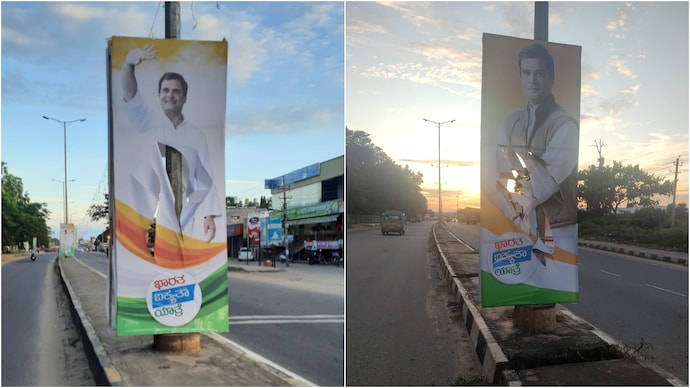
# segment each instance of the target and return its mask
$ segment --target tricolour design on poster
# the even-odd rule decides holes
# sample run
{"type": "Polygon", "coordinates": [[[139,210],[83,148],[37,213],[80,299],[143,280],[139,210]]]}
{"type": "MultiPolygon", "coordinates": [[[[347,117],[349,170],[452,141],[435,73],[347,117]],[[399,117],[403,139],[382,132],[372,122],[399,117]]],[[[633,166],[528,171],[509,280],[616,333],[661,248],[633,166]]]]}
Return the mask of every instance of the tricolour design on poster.
{"type": "Polygon", "coordinates": [[[228,331],[227,263],[224,164],[227,63],[227,42],[215,42],[113,37],[108,46],[109,103],[112,119],[110,128],[111,164],[111,211],[113,215],[112,274],[110,302],[118,335],[133,335],[228,331]],[[169,176],[166,165],[176,154],[180,157],[179,173],[169,176]],[[181,187],[180,192],[174,193],[174,187],[181,187]]]}
{"type": "Polygon", "coordinates": [[[73,257],[75,253],[76,245],[77,240],[76,231],[73,223],[60,223],[60,256],[65,257],[73,257]]]}
{"type": "Polygon", "coordinates": [[[580,47],[485,34],[483,40],[481,158],[480,273],[480,298],[483,307],[535,304],[570,303],[578,301],[577,228],[577,164],[579,139],[580,85],[580,47]]]}

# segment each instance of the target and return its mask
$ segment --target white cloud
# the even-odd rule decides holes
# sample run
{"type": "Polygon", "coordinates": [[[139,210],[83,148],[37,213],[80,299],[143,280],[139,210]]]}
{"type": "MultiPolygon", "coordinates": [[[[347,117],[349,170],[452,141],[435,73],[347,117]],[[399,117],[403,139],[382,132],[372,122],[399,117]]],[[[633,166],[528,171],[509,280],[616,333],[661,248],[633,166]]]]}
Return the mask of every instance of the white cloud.
{"type": "Polygon", "coordinates": [[[615,68],[618,73],[627,77],[631,79],[637,79],[637,74],[632,71],[628,66],[625,60],[616,54],[610,57],[609,62],[609,67],[615,68]]]}
{"type": "Polygon", "coordinates": [[[629,88],[618,91],[615,96],[605,99],[599,103],[599,107],[604,113],[610,116],[619,116],[621,112],[635,106],[638,104],[636,96],[640,89],[640,85],[634,85],[629,88]]]}
{"type": "Polygon", "coordinates": [[[624,40],[629,29],[628,23],[630,16],[636,9],[634,5],[630,3],[620,3],[623,5],[618,10],[617,17],[608,23],[605,28],[609,33],[610,37],[616,40],[624,40]]]}
{"type": "Polygon", "coordinates": [[[2,28],[2,42],[5,46],[6,44],[20,46],[24,48],[29,48],[35,44],[35,43],[31,36],[27,34],[18,31],[10,27],[4,26],[2,28]]]}
{"type": "Polygon", "coordinates": [[[102,19],[105,14],[105,11],[101,4],[98,8],[78,3],[54,2],[52,8],[53,12],[65,19],[80,23],[97,19],[102,19]]]}

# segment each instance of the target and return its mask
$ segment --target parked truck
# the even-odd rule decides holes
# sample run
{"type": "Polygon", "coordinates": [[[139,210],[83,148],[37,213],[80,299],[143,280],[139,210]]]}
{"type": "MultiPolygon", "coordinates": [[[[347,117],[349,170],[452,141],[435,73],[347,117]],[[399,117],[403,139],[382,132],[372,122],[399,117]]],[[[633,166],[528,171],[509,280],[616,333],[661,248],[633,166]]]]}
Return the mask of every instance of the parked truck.
{"type": "Polygon", "coordinates": [[[400,235],[405,235],[406,214],[401,211],[385,211],[380,215],[381,233],[384,235],[391,233],[396,233],[400,235]]]}

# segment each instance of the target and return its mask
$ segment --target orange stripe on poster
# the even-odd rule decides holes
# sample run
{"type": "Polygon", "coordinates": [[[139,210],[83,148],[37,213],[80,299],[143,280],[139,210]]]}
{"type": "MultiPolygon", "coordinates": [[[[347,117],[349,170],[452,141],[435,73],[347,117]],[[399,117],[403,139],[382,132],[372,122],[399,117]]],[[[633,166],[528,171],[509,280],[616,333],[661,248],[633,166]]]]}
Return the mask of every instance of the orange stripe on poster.
{"type": "Polygon", "coordinates": [[[203,241],[189,236],[182,236],[175,231],[157,224],[154,250],[155,256],[150,255],[146,242],[146,234],[150,224],[150,220],[142,216],[129,206],[120,201],[116,201],[116,235],[120,243],[128,250],[138,257],[154,264],[171,269],[179,269],[202,264],[212,259],[220,253],[226,250],[226,243],[210,242],[203,241]]]}
{"type": "MultiPolygon", "coordinates": [[[[482,204],[480,220],[480,225],[487,230],[496,236],[499,236],[511,232],[525,233],[522,229],[510,220],[507,216],[488,201],[486,201],[482,204]]],[[[554,251],[555,255],[546,255],[546,256],[563,263],[573,265],[577,265],[577,255],[571,252],[555,247],[554,251]]],[[[537,240],[536,236],[530,235],[530,239],[534,242],[537,240]]]]}

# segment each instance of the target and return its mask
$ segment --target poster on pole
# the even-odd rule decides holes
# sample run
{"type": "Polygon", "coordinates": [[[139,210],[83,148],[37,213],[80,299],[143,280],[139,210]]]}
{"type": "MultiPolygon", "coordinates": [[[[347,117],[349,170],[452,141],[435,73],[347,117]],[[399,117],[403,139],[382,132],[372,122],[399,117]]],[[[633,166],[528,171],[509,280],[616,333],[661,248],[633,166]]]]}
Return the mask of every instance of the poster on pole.
{"type": "Polygon", "coordinates": [[[75,245],[77,240],[76,231],[73,223],[60,223],[60,250],[59,255],[63,257],[67,257],[74,256],[76,247],[75,245]]]}
{"type": "Polygon", "coordinates": [[[112,250],[114,292],[111,301],[111,322],[121,336],[172,333],[228,332],[227,255],[224,170],[225,160],[225,124],[227,69],[227,42],[171,40],[124,37],[112,37],[108,43],[108,68],[110,121],[111,207],[113,235],[112,250]]]}
{"type": "Polygon", "coordinates": [[[260,213],[249,213],[247,216],[247,236],[250,246],[254,247],[258,247],[260,245],[262,234],[261,222],[262,216],[260,213]]]}
{"type": "Polygon", "coordinates": [[[483,307],[578,302],[577,223],[577,171],[580,115],[581,47],[488,34],[483,34],[481,133],[481,203],[480,226],[480,299],[483,307]]]}

